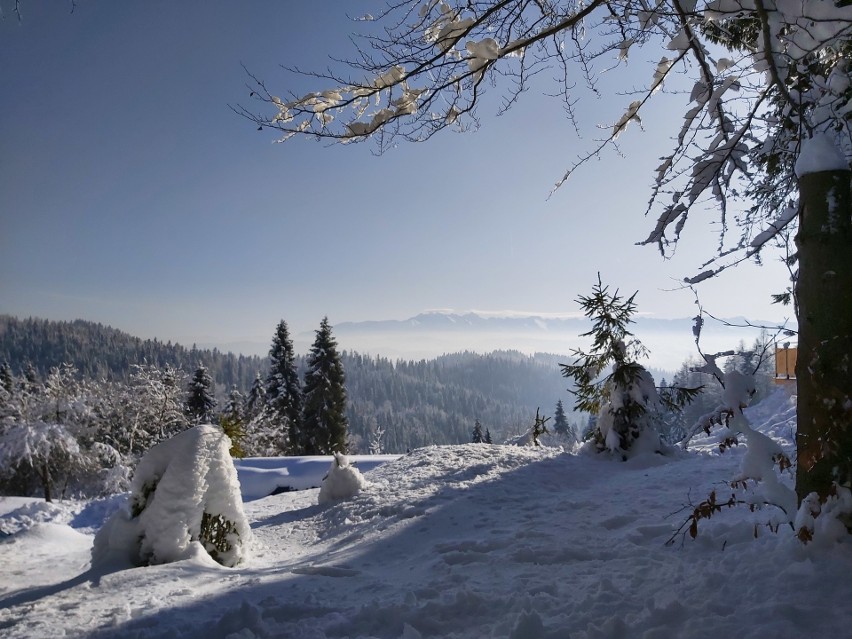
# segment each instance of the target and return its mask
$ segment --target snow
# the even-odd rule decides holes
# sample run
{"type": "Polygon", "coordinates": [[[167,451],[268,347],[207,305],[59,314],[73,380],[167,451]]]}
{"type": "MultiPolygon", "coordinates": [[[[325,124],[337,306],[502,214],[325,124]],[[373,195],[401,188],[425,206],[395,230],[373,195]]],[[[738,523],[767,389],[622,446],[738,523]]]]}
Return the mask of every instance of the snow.
{"type": "Polygon", "coordinates": [[[801,150],[795,165],[795,174],[800,178],[807,174],[831,171],[848,171],[850,166],[830,135],[823,133],[815,133],[813,136],[802,141],[801,150]]]}
{"type": "MultiPolygon", "coordinates": [[[[7,498],[0,499],[0,564],[0,634],[9,639],[55,636],[141,639],[191,637],[214,639],[369,637],[393,639],[494,637],[522,639],[597,638],[837,637],[848,636],[848,602],[852,596],[852,543],[846,534],[803,546],[788,525],[773,533],[764,526],[776,509],[735,507],[700,522],[696,539],[678,537],[666,545],[693,507],[741,470],[746,449],[739,445],[719,454],[716,430],[679,455],[622,463],[603,455],[574,454],[555,447],[467,445],[423,448],[364,473],[367,485],[349,499],[318,505],[319,489],[283,493],[244,503],[253,538],[252,553],[236,568],[226,568],[195,555],[173,563],[145,567],[90,569],[89,556],[94,532],[109,510],[121,507],[122,499],[54,504],[7,498]]],[[[783,392],[744,412],[752,428],[792,454],[795,403],[783,392]]],[[[813,523],[833,527],[832,520],[818,516],[813,523]]],[[[789,470],[779,481],[791,485],[789,470]]]]}
{"type": "Polygon", "coordinates": [[[760,233],[751,241],[750,246],[754,248],[760,248],[768,241],[775,236],[797,217],[798,213],[797,208],[790,206],[781,213],[776,220],[770,223],[768,228],[760,233]]]}
{"type": "MultiPolygon", "coordinates": [[[[282,457],[251,457],[233,460],[238,476],[243,501],[249,501],[269,496],[274,493],[313,488],[319,488],[334,457],[326,456],[282,457]]],[[[399,458],[399,455],[349,455],[348,460],[361,471],[365,472],[385,463],[399,458]]]]}
{"type": "Polygon", "coordinates": [[[327,474],[322,481],[318,497],[318,503],[322,504],[355,497],[363,489],[370,485],[364,478],[359,469],[351,464],[349,458],[345,455],[336,453],[327,474]]]}
{"type": "Polygon", "coordinates": [[[234,566],[245,559],[244,549],[251,539],[250,529],[244,514],[237,475],[229,453],[231,441],[217,426],[199,425],[156,445],[145,454],[137,467],[131,487],[131,500],[110,518],[96,536],[92,553],[93,566],[116,563],[131,565],[169,563],[201,554],[200,543],[205,542],[209,551],[225,566],[234,566]],[[211,542],[204,540],[205,517],[220,517],[232,527],[225,535],[227,548],[217,550],[211,542]]]}

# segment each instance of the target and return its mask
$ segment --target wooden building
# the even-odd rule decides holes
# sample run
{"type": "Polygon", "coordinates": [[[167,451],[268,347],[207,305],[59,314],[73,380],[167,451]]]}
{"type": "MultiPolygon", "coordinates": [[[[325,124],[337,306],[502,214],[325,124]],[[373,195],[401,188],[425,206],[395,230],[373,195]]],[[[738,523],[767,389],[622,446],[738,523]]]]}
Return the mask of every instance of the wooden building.
{"type": "Polygon", "coordinates": [[[787,343],[782,346],[776,346],[775,357],[775,377],[776,381],[781,382],[788,380],[796,380],[796,375],[795,371],[797,358],[797,346],[791,346],[787,343]]]}

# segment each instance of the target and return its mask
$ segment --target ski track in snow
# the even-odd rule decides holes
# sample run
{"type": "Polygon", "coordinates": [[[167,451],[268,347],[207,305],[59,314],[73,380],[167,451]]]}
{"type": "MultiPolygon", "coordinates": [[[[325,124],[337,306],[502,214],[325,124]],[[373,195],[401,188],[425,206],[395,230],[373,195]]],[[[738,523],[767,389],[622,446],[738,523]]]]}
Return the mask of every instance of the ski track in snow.
{"type": "MultiPolygon", "coordinates": [[[[624,463],[547,448],[472,445],[422,448],[366,474],[371,485],[351,500],[318,506],[316,490],[285,493],[245,504],[254,535],[253,553],[246,564],[230,570],[201,559],[94,574],[87,570],[92,536],[102,516],[95,501],[89,508],[35,504],[16,510],[0,501],[0,510],[13,510],[0,521],[8,535],[0,544],[4,578],[0,587],[0,636],[12,639],[39,637],[200,637],[214,639],[366,637],[415,639],[419,637],[600,638],[617,639],[815,637],[847,637],[852,593],[852,544],[844,542],[831,548],[802,547],[784,527],[775,535],[762,528],[754,539],[754,524],[769,520],[772,510],[731,509],[700,523],[698,537],[663,545],[690,512],[672,513],[691,500],[697,504],[714,488],[725,496],[724,480],[734,475],[744,452],[736,448],[722,455],[714,453],[716,437],[696,441],[695,451],[674,458],[644,457],[624,463]]],[[[767,406],[752,409],[751,422],[789,447],[795,412],[777,395],[767,406]]]]}

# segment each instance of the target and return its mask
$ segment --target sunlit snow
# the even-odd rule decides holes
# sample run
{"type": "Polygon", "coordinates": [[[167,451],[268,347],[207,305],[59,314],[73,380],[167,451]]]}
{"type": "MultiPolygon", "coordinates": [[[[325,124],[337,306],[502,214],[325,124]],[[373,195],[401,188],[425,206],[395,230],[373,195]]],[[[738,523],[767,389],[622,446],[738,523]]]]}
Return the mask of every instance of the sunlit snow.
{"type": "MultiPolygon", "coordinates": [[[[774,533],[762,526],[778,514],[774,509],[732,508],[700,523],[697,539],[676,536],[673,545],[666,544],[691,511],[680,508],[702,500],[740,472],[745,452],[742,446],[718,453],[719,433],[694,440],[689,451],[665,457],[649,452],[621,463],[603,455],[576,454],[554,447],[523,447],[476,444],[423,448],[364,473],[365,485],[351,498],[319,505],[317,489],[288,492],[244,503],[254,543],[245,563],[228,569],[196,555],[171,564],[101,572],[89,569],[92,535],[120,500],[48,504],[32,499],[0,499],[0,557],[4,577],[0,584],[0,634],[11,639],[38,637],[202,637],[212,639],[367,637],[416,639],[422,637],[600,638],[839,637],[848,634],[848,603],[852,594],[852,546],[846,537],[820,545],[801,545],[788,525],[774,533]]],[[[753,428],[791,454],[796,405],[783,391],[745,412],[753,428]]]]}

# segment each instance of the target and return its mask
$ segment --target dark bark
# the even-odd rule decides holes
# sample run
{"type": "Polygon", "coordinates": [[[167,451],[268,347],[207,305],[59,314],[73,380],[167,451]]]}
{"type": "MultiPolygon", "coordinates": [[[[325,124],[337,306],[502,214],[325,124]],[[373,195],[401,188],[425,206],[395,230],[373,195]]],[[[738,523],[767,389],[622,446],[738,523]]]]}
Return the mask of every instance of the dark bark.
{"type": "Polygon", "coordinates": [[[798,413],[796,489],[799,501],[814,491],[824,498],[831,491],[833,482],[848,485],[852,477],[852,321],[852,212],[850,208],[850,171],[827,171],[802,176],[800,183],[801,208],[799,230],[796,240],[799,258],[799,275],[796,287],[799,309],[799,350],[796,371],[798,390],[798,413]]]}
{"type": "Polygon", "coordinates": [[[51,487],[51,483],[49,469],[47,461],[42,463],[41,474],[41,478],[43,487],[44,495],[45,502],[52,502],[51,487]]]}

